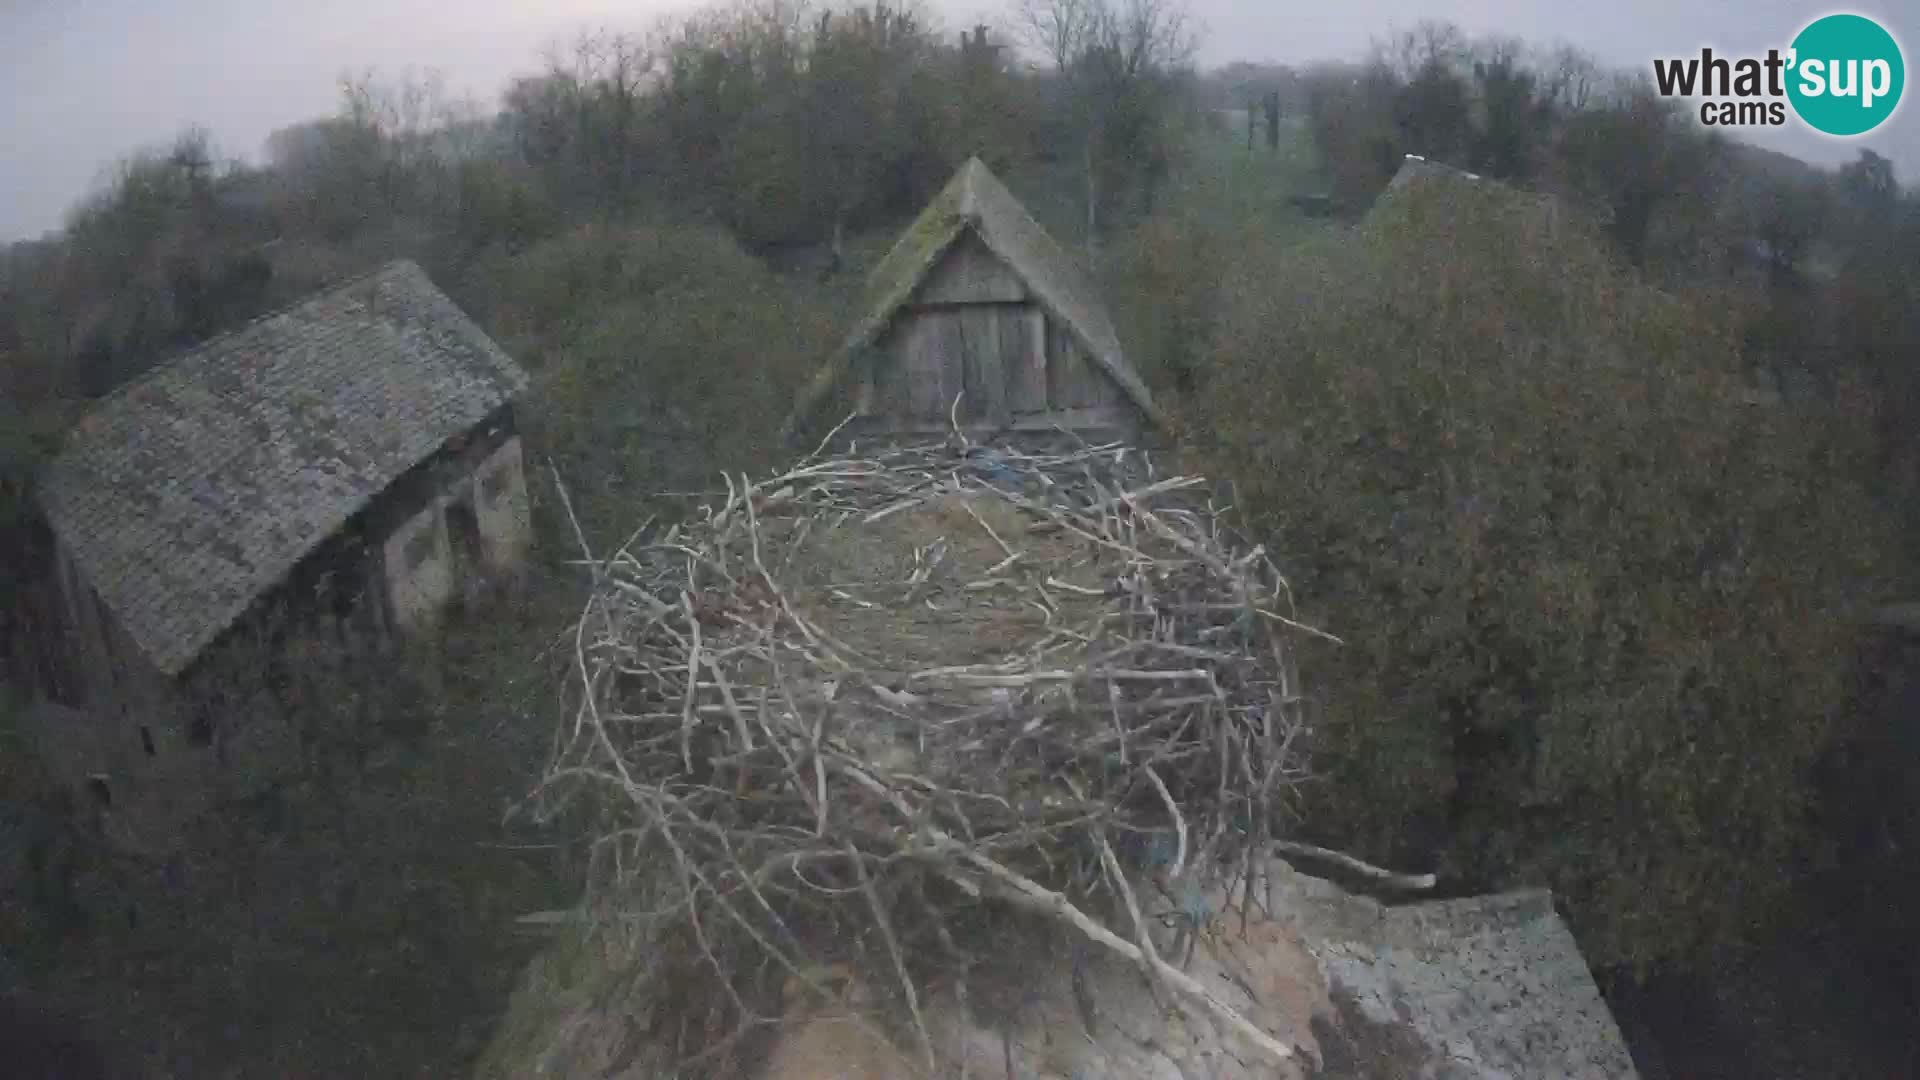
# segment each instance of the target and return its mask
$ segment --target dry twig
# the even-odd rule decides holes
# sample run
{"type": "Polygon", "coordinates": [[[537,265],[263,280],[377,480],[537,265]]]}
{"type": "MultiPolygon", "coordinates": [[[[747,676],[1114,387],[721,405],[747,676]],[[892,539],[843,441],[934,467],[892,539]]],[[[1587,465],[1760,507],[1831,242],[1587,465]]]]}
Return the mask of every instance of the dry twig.
{"type": "Polygon", "coordinates": [[[724,503],[672,528],[641,533],[592,565],[594,589],[575,630],[575,702],[556,740],[544,789],[556,806],[585,792],[599,811],[610,857],[594,882],[603,912],[644,896],[663,976],[682,980],[679,1005],[701,1030],[736,1032],[756,1020],[775,978],[847,963],[865,966],[870,986],[895,985],[924,1057],[934,1053],[923,1010],[927,986],[962,961],[955,928],[990,916],[995,902],[1058,921],[1133,962],[1278,1060],[1291,1051],[1157,954],[1134,873],[1234,895],[1255,854],[1274,850],[1280,808],[1305,773],[1292,635],[1303,632],[1280,574],[1260,548],[1235,549],[1213,512],[1183,496],[1199,479],[1155,476],[1138,454],[1113,444],[1044,452],[949,441],[851,457],[816,452],[766,480],[727,477],[724,503]],[[908,521],[940,535],[825,583],[807,578],[811,556],[908,521]],[[968,662],[943,662],[917,652],[910,628],[982,638],[968,662]],[[1122,899],[1131,934],[1117,934],[1090,912],[1102,885],[1122,899]],[[899,642],[875,637],[890,619],[901,625],[899,642]],[[955,503],[964,513],[948,528],[938,514],[955,503]]]}

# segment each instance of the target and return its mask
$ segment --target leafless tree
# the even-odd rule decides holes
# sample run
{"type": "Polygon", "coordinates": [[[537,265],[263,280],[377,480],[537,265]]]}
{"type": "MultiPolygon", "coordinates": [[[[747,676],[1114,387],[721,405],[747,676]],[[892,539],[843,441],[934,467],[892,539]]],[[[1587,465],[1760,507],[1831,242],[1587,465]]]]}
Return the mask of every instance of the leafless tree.
{"type": "Polygon", "coordinates": [[[570,115],[571,138],[581,165],[601,174],[602,180],[616,197],[627,191],[632,184],[642,96],[655,72],[657,52],[649,41],[637,35],[601,29],[580,32],[566,47],[550,47],[547,53],[548,79],[570,115]]]}
{"type": "Polygon", "coordinates": [[[1099,24],[1107,18],[1109,0],[1017,0],[1015,12],[1016,24],[1024,41],[1045,57],[1055,71],[1064,74],[1069,73],[1095,40],[1099,24]]]}
{"type": "Polygon", "coordinates": [[[1374,59],[1383,64],[1402,82],[1412,82],[1423,70],[1434,67],[1453,67],[1459,65],[1469,53],[1469,44],[1464,32],[1454,24],[1432,20],[1423,20],[1412,27],[1391,32],[1386,38],[1374,41],[1373,50],[1374,59]]]}
{"type": "Polygon", "coordinates": [[[1592,58],[1571,45],[1561,45],[1552,51],[1542,66],[1545,76],[1542,89],[1556,108],[1564,112],[1583,112],[1592,105],[1600,82],[1599,68],[1592,58]]]}
{"type": "Polygon", "coordinates": [[[1152,144],[1166,104],[1172,76],[1190,65],[1198,45],[1198,29],[1179,0],[1015,0],[1014,21],[1022,38],[1049,66],[1065,94],[1065,104],[1082,133],[1082,164],[1085,180],[1086,237],[1089,261],[1095,257],[1102,201],[1102,158],[1151,162],[1165,149],[1152,144]]]}
{"type": "Polygon", "coordinates": [[[370,68],[346,72],[340,77],[341,103],[337,123],[329,129],[334,141],[331,153],[346,160],[338,162],[372,183],[391,210],[399,211],[407,202],[434,198],[438,163],[434,145],[450,106],[444,73],[436,69],[407,68],[389,81],[370,68]]]}

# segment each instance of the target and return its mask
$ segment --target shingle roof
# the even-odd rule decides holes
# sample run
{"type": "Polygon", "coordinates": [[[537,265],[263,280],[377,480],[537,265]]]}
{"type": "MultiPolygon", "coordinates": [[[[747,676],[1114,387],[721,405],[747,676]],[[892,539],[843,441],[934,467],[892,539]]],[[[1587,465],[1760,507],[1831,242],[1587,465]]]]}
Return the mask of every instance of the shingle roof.
{"type": "Polygon", "coordinates": [[[303,557],[401,475],[524,389],[527,375],[410,262],[399,261],[219,337],[165,364],[105,399],[78,423],[42,480],[40,497],[53,528],[124,629],[164,674],[176,674],[303,557]]]}
{"type": "Polygon", "coordinates": [[[1150,420],[1161,420],[1148,389],[1125,361],[1118,338],[1090,280],[1075,261],[1064,252],[979,158],[970,158],[897,241],[869,278],[863,317],[806,389],[787,427],[790,432],[833,390],[859,353],[873,343],[949,248],[970,229],[1025,282],[1043,308],[1069,330],[1150,420]]]}
{"type": "Polygon", "coordinates": [[[1346,892],[1321,879],[1287,871],[1275,876],[1273,904],[1288,913],[1333,988],[1350,996],[1363,1015],[1378,1024],[1404,1024],[1447,1071],[1435,1074],[1472,1080],[1520,1077],[1587,1077],[1631,1080],[1637,1075],[1628,1048],[1571,932],[1555,912],[1551,894],[1539,889],[1392,906],[1346,892]]]}

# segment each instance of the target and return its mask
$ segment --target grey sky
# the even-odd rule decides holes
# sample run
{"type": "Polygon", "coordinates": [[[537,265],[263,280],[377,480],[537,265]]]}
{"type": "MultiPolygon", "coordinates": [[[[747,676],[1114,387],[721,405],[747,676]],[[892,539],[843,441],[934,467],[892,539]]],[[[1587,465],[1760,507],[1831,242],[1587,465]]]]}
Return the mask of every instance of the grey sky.
{"type": "MultiPolygon", "coordinates": [[[[0,0],[0,241],[49,230],[112,162],[138,146],[162,142],[191,122],[207,125],[225,154],[255,158],[272,129],[332,111],[340,71],[370,66],[393,73],[407,66],[439,68],[452,89],[491,102],[509,77],[538,67],[543,45],[590,23],[637,28],[692,5],[664,0],[0,0]]],[[[1757,52],[1781,44],[1803,23],[1834,8],[1804,0],[1691,1],[1625,0],[1531,3],[1524,0],[1348,0],[1295,4],[1266,0],[1187,0],[1207,31],[1203,59],[1210,64],[1239,59],[1291,62],[1358,57],[1374,35],[1430,17],[1451,20],[1473,33],[1499,32],[1541,43],[1565,40],[1617,65],[1643,67],[1655,56],[1685,55],[1708,43],[1725,52],[1757,52]]],[[[1863,144],[1894,158],[1904,180],[1920,179],[1920,90],[1910,89],[1896,118],[1863,140],[1829,140],[1799,128],[1769,131],[1755,140],[1825,164],[1849,160],[1863,144]]],[[[1846,8],[1877,18],[1901,39],[1909,69],[1920,68],[1920,4],[1876,0],[1846,8]]],[[[999,0],[932,0],[933,9],[954,26],[1001,19],[1010,7],[999,0]]]]}

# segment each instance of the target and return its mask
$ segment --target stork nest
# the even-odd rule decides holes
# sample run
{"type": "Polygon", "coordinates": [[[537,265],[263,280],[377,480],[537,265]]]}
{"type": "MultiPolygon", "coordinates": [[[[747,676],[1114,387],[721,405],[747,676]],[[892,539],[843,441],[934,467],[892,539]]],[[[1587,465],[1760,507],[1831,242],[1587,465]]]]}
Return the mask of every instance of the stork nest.
{"type": "Polygon", "coordinates": [[[1155,947],[1149,925],[1179,924],[1190,936],[1221,915],[1203,897],[1246,897],[1304,776],[1304,723],[1291,643],[1312,630],[1295,621],[1286,582],[1264,549],[1236,543],[1195,477],[1160,476],[1143,453],[1115,444],[1038,453],[957,440],[808,459],[768,479],[728,478],[725,501],[665,530],[647,527],[611,555],[588,556],[596,584],[576,627],[577,673],[542,789],[549,810],[584,799],[597,818],[591,892],[597,912],[642,924],[678,1008],[668,1037],[687,1060],[712,1063],[796,990],[821,989],[821,972],[854,965],[892,993],[889,1015],[933,1058],[924,1012],[931,993],[959,984],[1010,908],[1063,922],[1217,1012],[1155,947]]]}

